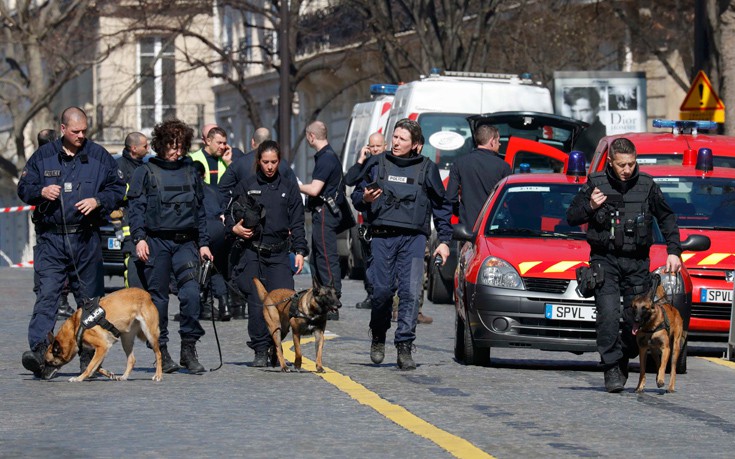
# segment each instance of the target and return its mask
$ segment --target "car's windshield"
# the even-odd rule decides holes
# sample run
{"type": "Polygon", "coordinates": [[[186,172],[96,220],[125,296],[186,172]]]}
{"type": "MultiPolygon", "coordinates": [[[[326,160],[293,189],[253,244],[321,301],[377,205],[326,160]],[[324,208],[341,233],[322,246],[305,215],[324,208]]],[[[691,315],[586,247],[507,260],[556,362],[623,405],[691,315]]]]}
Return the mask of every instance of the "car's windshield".
{"type": "MultiPolygon", "coordinates": [[[[637,160],[640,165],[672,165],[677,166],[682,164],[683,156],[679,154],[669,153],[643,153],[639,152],[637,160]]],[[[735,156],[719,156],[715,155],[713,158],[715,168],[720,167],[735,168],[735,156]]]]}
{"type": "Polygon", "coordinates": [[[654,179],[661,188],[669,205],[676,214],[678,225],[683,228],[692,227],[719,228],[735,230],[735,180],[727,178],[677,177],[655,177],[654,179]]]}
{"type": "Polygon", "coordinates": [[[569,226],[566,220],[566,210],[581,187],[577,184],[513,184],[504,188],[495,203],[487,220],[484,233],[488,236],[532,237],[585,239],[586,225],[578,226],[569,226]]]}

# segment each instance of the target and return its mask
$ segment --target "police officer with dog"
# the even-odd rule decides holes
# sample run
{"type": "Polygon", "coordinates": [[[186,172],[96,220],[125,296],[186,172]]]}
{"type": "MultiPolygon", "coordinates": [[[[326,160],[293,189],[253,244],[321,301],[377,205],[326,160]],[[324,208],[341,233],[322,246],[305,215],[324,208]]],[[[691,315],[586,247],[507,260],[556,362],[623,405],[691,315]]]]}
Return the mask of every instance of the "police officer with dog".
{"type": "Polygon", "coordinates": [[[580,292],[586,296],[595,295],[597,344],[604,370],[605,387],[608,392],[614,393],[622,391],[627,380],[629,359],[638,355],[637,345],[632,334],[633,314],[631,306],[634,296],[649,291],[651,282],[649,251],[653,241],[653,219],[656,219],[667,244],[666,272],[675,276],[681,269],[681,243],[675,214],[665,200],[660,188],[649,175],[639,171],[635,146],[627,138],[618,138],[611,143],[608,154],[608,163],[604,171],[591,174],[567,210],[567,222],[573,226],[588,224],[587,239],[590,246],[590,269],[581,271],[580,286],[589,290],[580,292]],[[622,335],[620,331],[620,298],[622,294],[623,300],[623,315],[622,335]]]}
{"type": "Polygon", "coordinates": [[[372,339],[370,356],[373,363],[378,364],[384,360],[386,334],[391,325],[392,298],[397,280],[399,301],[397,328],[395,334],[398,367],[403,370],[412,370],[416,368],[412,353],[419,310],[419,297],[424,274],[426,241],[430,233],[430,220],[432,213],[440,242],[431,257],[440,257],[442,265],[448,257],[452,230],[450,223],[451,205],[445,198],[445,191],[438,168],[431,160],[419,154],[422,135],[421,127],[415,120],[403,119],[396,123],[391,141],[392,151],[368,158],[362,168],[363,181],[359,183],[352,197],[356,210],[367,213],[372,233],[371,245],[373,260],[367,272],[373,285],[372,308],[370,324],[372,339]]]}
{"type": "Polygon", "coordinates": [[[305,257],[309,254],[305,236],[303,203],[297,182],[283,176],[280,171],[281,153],[277,142],[269,140],[261,143],[255,155],[256,172],[238,183],[233,192],[233,200],[226,214],[226,226],[237,238],[236,245],[242,246],[242,256],[233,271],[233,277],[238,287],[245,295],[248,308],[248,328],[249,340],[247,344],[255,353],[252,367],[265,367],[268,362],[268,350],[273,344],[263,313],[263,307],[252,279],[258,276],[268,291],[281,288],[294,289],[293,274],[302,272],[305,257]],[[293,271],[289,252],[295,253],[293,271]]]}
{"type": "MultiPolygon", "coordinates": [[[[32,219],[35,225],[37,241],[34,251],[34,289],[36,300],[28,331],[29,350],[22,355],[22,365],[37,377],[44,377],[44,355],[49,343],[46,336],[53,331],[62,287],[69,273],[76,274],[83,298],[98,298],[104,294],[104,288],[99,226],[122,198],[125,190],[125,183],[114,159],[104,148],[86,138],[87,116],[79,107],[68,107],[61,115],[61,138],[42,146],[31,156],[22,172],[18,185],[18,195],[25,203],[36,206],[32,219]]],[[[86,324],[91,327],[98,323],[96,313],[99,308],[95,300],[83,302],[83,312],[85,319],[92,317],[86,324]]],[[[79,359],[85,367],[91,357],[88,352],[79,359]]]]}
{"type": "Polygon", "coordinates": [[[189,151],[194,131],[181,120],[171,119],[155,125],[151,145],[158,155],[134,171],[128,194],[131,235],[135,246],[136,264],[143,273],[145,288],[150,292],[159,314],[160,338],[163,372],[171,373],[181,369],[170,357],[167,346],[169,340],[168,326],[169,282],[172,272],[177,285],[180,308],[179,332],[181,339],[180,364],[192,373],[203,373],[206,369],[199,363],[195,344],[205,333],[199,321],[200,312],[198,274],[201,259],[212,259],[203,200],[203,183],[189,158],[181,158],[189,151]]]}

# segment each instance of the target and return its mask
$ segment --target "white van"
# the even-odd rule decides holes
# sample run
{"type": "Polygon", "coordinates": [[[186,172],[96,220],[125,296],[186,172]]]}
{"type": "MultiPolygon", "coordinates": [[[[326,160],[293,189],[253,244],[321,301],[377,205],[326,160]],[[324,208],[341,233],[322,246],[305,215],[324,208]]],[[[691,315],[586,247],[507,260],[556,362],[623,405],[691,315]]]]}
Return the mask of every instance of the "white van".
{"type": "MultiPolygon", "coordinates": [[[[359,103],[354,106],[341,153],[342,166],[345,172],[354,164],[361,149],[369,143],[369,136],[376,132],[385,133],[386,125],[397,85],[383,84],[374,84],[370,86],[371,100],[366,102],[359,103]]],[[[358,227],[353,228],[338,235],[338,251],[340,258],[342,273],[351,278],[361,278],[364,274],[364,266],[360,243],[358,239],[358,227]]],[[[357,223],[362,224],[362,215],[355,213],[357,223]]],[[[353,187],[348,187],[347,194],[351,193],[353,187]]]]}
{"type": "Polygon", "coordinates": [[[391,138],[394,124],[401,119],[408,118],[419,122],[426,142],[421,154],[430,158],[439,166],[443,178],[447,177],[452,164],[459,158],[473,149],[474,145],[467,117],[474,115],[511,111],[527,111],[545,113],[553,113],[552,97],[549,90],[532,81],[527,75],[491,74],[446,71],[442,74],[433,73],[427,77],[399,86],[395,94],[386,129],[387,139],[391,138]]]}

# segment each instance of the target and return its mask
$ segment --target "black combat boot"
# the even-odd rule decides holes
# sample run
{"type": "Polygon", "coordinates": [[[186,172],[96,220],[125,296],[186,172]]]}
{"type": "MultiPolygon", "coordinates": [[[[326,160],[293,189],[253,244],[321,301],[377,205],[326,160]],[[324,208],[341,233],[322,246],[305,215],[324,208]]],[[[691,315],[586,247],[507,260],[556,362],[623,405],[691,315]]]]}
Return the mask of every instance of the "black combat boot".
{"type": "Polygon", "coordinates": [[[161,345],[160,348],[162,364],[162,372],[169,374],[175,372],[182,368],[174,362],[169,353],[167,349],[167,345],[161,345]]]}
{"type": "Polygon", "coordinates": [[[228,294],[226,294],[217,298],[218,304],[219,321],[231,321],[232,315],[230,309],[230,298],[228,294]]]}
{"type": "Polygon", "coordinates": [[[412,357],[412,349],[413,345],[412,342],[405,341],[396,344],[397,352],[397,362],[399,369],[404,370],[415,370],[417,366],[412,357]]]}
{"type": "Polygon", "coordinates": [[[607,392],[612,393],[617,393],[621,392],[624,388],[626,381],[626,379],[621,370],[619,365],[617,363],[607,369],[604,374],[605,386],[607,392]]]}
{"type": "Polygon", "coordinates": [[[268,367],[268,349],[265,350],[255,351],[255,356],[251,366],[254,367],[268,367]]]}
{"type": "Polygon", "coordinates": [[[69,303],[67,294],[61,294],[60,300],[56,318],[57,321],[66,319],[72,316],[74,312],[74,310],[69,303]]]}
{"type": "Polygon", "coordinates": [[[33,373],[34,377],[39,378],[43,378],[45,367],[45,354],[48,346],[44,343],[42,343],[35,346],[32,350],[26,351],[22,354],[22,364],[24,368],[33,373]]]}
{"type": "Polygon", "coordinates": [[[180,357],[180,365],[186,368],[190,373],[197,374],[201,374],[206,371],[203,365],[198,360],[196,349],[196,341],[182,341],[180,357]]]}
{"type": "MultiPolygon", "coordinates": [[[[213,297],[210,292],[209,294],[200,294],[200,313],[199,320],[211,320],[212,318],[213,305],[214,305],[213,297]]],[[[215,321],[217,318],[215,314],[215,321]]]]}
{"type": "Polygon", "coordinates": [[[360,302],[356,303],[356,308],[359,309],[370,309],[372,308],[371,301],[371,297],[368,293],[368,295],[365,300],[364,300],[360,302]]]}
{"type": "Polygon", "coordinates": [[[383,362],[385,355],[385,333],[381,334],[373,333],[371,345],[370,354],[371,361],[375,364],[379,364],[383,362]]]}

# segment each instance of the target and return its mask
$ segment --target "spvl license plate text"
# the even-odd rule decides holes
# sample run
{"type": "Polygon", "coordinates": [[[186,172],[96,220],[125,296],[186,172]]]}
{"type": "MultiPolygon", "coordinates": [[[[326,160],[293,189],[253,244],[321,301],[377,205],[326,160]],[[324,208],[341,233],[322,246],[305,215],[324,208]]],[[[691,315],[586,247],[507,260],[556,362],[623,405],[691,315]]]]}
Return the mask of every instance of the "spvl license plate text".
{"type": "Polygon", "coordinates": [[[732,303],[733,297],[732,298],[733,290],[715,289],[701,289],[700,298],[700,302],[719,303],[724,303],[728,304],[732,303]]]}
{"type": "Polygon", "coordinates": [[[108,238],[108,250],[121,250],[121,241],[117,238],[108,238]]]}
{"type": "Polygon", "coordinates": [[[592,306],[560,305],[547,303],[545,306],[545,319],[556,320],[596,321],[596,308],[592,306]]]}

